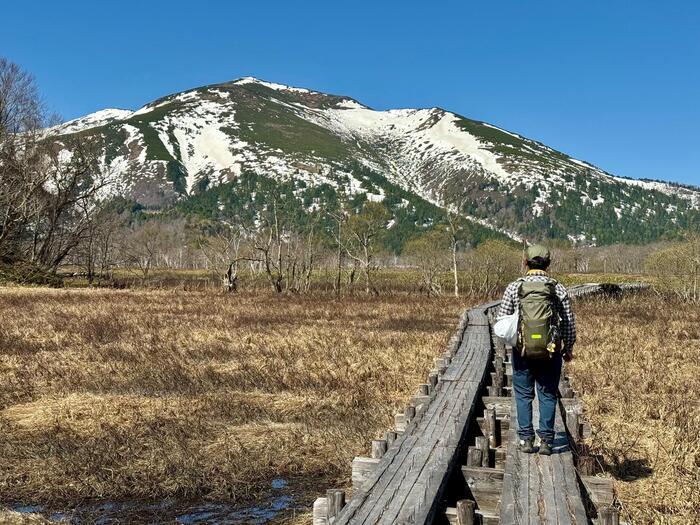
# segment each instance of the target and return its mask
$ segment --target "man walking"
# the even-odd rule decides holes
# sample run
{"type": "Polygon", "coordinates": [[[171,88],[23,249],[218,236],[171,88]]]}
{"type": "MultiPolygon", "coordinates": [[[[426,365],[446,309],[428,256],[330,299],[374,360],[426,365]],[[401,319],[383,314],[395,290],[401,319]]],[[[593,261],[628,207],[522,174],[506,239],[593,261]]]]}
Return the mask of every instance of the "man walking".
{"type": "Polygon", "coordinates": [[[531,453],[535,451],[534,442],[535,435],[532,422],[532,404],[536,384],[539,402],[539,428],[537,433],[540,439],[539,454],[550,455],[554,438],[554,425],[559,381],[563,359],[568,362],[572,357],[573,346],[576,340],[575,320],[568,294],[564,286],[548,276],[547,271],[551,261],[550,251],[542,245],[532,245],[526,249],[524,263],[527,268],[527,275],[508,285],[498,312],[499,317],[519,312],[518,344],[512,351],[513,375],[512,379],[517,411],[519,447],[522,452],[531,453]]]}

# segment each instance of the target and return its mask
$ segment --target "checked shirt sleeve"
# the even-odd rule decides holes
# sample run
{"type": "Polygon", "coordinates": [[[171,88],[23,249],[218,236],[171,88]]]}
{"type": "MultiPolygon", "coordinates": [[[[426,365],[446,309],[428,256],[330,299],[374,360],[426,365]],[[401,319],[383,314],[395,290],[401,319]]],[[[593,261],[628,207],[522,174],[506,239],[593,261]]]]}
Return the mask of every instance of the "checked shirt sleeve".
{"type": "Polygon", "coordinates": [[[500,305],[497,317],[501,317],[507,315],[513,314],[515,312],[517,304],[519,283],[517,281],[510,284],[506,289],[500,305]]]}
{"type": "Polygon", "coordinates": [[[564,351],[571,352],[576,341],[576,330],[575,317],[573,312],[570,298],[566,289],[563,285],[557,284],[556,289],[557,295],[560,300],[560,327],[563,343],[564,351]]]}

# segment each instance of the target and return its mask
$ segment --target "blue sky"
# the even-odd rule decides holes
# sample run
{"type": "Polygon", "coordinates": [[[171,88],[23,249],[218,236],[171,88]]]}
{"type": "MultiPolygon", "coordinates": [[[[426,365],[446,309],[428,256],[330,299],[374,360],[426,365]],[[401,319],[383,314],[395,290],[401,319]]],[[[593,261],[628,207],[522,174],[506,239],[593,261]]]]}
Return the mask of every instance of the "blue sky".
{"type": "Polygon", "coordinates": [[[392,2],[388,1],[321,2],[123,1],[115,2],[53,1],[13,2],[3,6],[4,25],[0,37],[0,53],[34,73],[48,106],[68,120],[105,107],[136,108],[164,94],[250,75],[268,80],[351,96],[377,109],[438,106],[521,133],[619,175],[673,180],[700,185],[700,3],[692,1],[561,1],[537,0],[392,2]]]}

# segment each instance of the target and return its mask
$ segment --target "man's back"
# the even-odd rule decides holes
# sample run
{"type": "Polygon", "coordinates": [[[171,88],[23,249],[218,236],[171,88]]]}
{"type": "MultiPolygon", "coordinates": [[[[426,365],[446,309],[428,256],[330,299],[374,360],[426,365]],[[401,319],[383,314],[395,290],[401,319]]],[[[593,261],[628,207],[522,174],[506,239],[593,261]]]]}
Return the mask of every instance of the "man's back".
{"type": "MultiPolygon", "coordinates": [[[[511,283],[505,291],[498,313],[499,317],[519,312],[523,318],[527,308],[521,309],[521,289],[524,283],[549,282],[554,283],[554,294],[551,293],[551,287],[526,286],[527,289],[549,288],[548,294],[540,293],[540,300],[543,296],[547,303],[546,311],[547,327],[554,310],[562,345],[562,353],[556,352],[557,344],[546,343],[546,350],[534,353],[537,358],[529,358],[521,352],[522,348],[513,348],[512,354],[513,372],[513,391],[516,403],[520,449],[524,452],[535,452],[534,441],[535,434],[532,423],[532,403],[534,399],[536,386],[540,409],[539,428],[537,432],[540,438],[539,454],[550,454],[554,435],[554,423],[557,403],[558,387],[562,364],[562,357],[569,361],[576,338],[575,318],[571,306],[571,302],[565,287],[548,276],[546,271],[551,261],[549,250],[543,246],[535,245],[527,248],[524,261],[528,269],[527,275],[511,283]]],[[[520,319],[520,331],[519,346],[529,347],[523,344],[524,322],[532,322],[532,318],[520,319]]],[[[529,295],[524,295],[523,306],[528,306],[529,295]]],[[[538,330],[536,335],[542,338],[542,331],[538,330]]]]}

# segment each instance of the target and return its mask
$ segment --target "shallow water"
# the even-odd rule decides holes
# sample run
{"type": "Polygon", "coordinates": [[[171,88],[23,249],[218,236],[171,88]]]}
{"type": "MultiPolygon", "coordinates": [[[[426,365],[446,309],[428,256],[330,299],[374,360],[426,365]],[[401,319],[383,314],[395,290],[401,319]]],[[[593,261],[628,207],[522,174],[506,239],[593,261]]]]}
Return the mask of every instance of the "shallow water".
{"type": "Polygon", "coordinates": [[[118,502],[96,502],[84,504],[72,509],[61,510],[51,509],[41,506],[22,503],[17,503],[11,507],[14,511],[24,513],[36,513],[52,520],[64,520],[74,524],[93,523],[97,525],[103,525],[130,522],[153,523],[177,523],[188,525],[208,523],[222,525],[228,524],[235,525],[262,525],[271,521],[282,512],[293,508],[294,499],[292,495],[287,493],[288,484],[286,480],[280,478],[272,480],[270,492],[265,500],[253,506],[241,506],[228,503],[198,503],[186,505],[175,500],[166,500],[148,504],[136,501],[118,502]]]}

